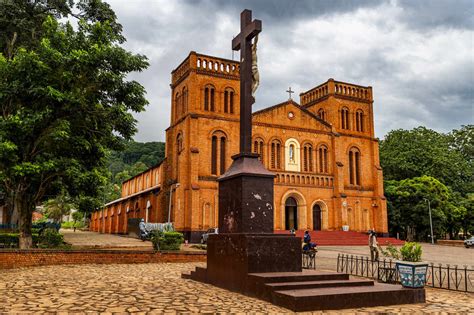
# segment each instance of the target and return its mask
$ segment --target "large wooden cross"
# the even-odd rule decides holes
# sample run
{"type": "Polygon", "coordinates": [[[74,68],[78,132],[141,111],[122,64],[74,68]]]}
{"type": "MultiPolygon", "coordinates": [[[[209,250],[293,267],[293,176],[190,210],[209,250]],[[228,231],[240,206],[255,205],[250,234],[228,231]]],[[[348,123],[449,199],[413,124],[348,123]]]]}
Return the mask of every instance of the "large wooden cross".
{"type": "Polygon", "coordinates": [[[246,154],[251,153],[252,133],[252,105],[255,101],[251,93],[252,87],[252,52],[251,50],[252,40],[262,29],[262,24],[261,20],[256,20],[252,21],[252,11],[245,9],[241,14],[241,32],[232,41],[232,50],[240,50],[240,154],[246,154]]]}

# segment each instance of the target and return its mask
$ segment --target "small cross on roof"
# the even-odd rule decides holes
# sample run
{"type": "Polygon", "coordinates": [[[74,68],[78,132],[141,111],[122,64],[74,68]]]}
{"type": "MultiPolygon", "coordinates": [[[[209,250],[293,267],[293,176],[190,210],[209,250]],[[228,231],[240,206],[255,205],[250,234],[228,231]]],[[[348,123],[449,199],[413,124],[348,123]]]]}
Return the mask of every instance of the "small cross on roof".
{"type": "Polygon", "coordinates": [[[292,98],[291,94],[294,93],[296,93],[290,89],[292,88],[290,86],[289,89],[285,92],[289,93],[289,100],[292,100],[292,98]]]}

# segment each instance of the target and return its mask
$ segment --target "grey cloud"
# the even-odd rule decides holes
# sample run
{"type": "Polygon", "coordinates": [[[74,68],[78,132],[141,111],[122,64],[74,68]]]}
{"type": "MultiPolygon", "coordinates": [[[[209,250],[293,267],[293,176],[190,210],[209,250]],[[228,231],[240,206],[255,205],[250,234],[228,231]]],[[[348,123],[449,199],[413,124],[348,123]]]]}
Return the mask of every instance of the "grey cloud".
{"type": "Polygon", "coordinates": [[[131,2],[109,1],[124,28],[128,49],[148,56],[151,64],[149,70],[129,76],[141,82],[146,87],[150,104],[146,112],[135,115],[139,122],[139,131],[135,138],[139,141],[163,141],[170,116],[170,73],[192,50],[231,59],[232,55],[230,44],[232,37],[239,32],[239,13],[244,8],[253,9],[254,18],[262,19],[264,28],[259,41],[259,61],[261,84],[257,94],[256,110],[284,101],[289,97],[286,91],[289,85],[297,92],[292,96],[298,101],[298,94],[332,78],[338,80],[373,86],[375,97],[374,103],[376,135],[382,138],[390,129],[414,127],[421,124],[442,131],[458,128],[462,124],[472,123],[473,85],[474,62],[472,55],[472,29],[466,28],[473,19],[462,12],[469,12],[469,3],[461,1],[423,2],[351,1],[174,1],[138,0],[131,2]]]}

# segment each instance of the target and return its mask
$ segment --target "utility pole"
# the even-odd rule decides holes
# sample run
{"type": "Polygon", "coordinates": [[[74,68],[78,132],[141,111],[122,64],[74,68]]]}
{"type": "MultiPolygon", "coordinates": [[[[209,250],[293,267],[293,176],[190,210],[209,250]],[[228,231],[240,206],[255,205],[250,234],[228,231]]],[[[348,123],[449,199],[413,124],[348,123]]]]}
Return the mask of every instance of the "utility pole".
{"type": "Polygon", "coordinates": [[[429,200],[426,198],[423,199],[428,203],[429,213],[430,224],[431,236],[431,242],[434,246],[434,237],[433,232],[432,217],[431,213],[430,200],[429,200]]]}

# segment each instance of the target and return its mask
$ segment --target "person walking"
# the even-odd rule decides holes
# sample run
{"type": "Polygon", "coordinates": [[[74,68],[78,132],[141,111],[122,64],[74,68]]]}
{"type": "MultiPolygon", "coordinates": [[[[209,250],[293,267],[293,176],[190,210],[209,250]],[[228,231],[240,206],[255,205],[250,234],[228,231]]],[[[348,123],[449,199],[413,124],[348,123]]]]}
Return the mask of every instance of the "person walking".
{"type": "Polygon", "coordinates": [[[372,231],[369,231],[369,246],[371,257],[371,261],[378,261],[379,259],[378,243],[376,235],[376,233],[374,230],[370,230],[372,231]]]}

